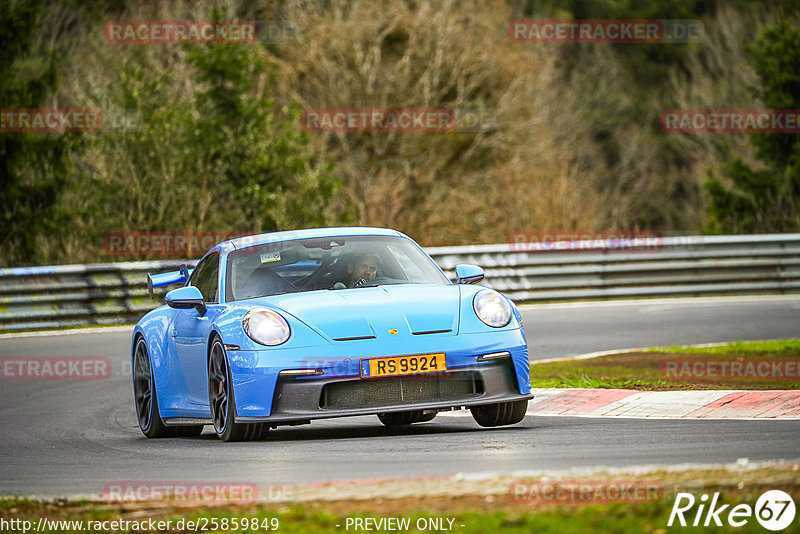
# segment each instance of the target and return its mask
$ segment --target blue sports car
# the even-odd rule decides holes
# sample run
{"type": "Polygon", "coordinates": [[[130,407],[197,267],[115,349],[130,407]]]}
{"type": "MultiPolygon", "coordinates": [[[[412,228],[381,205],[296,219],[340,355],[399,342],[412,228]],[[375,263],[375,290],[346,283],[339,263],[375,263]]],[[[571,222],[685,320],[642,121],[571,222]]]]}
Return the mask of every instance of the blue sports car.
{"type": "Polygon", "coordinates": [[[135,327],[132,339],[132,364],[135,405],[140,428],[147,438],[198,435],[210,423],[223,441],[261,440],[271,427],[309,423],[312,419],[374,414],[386,425],[405,425],[432,420],[438,411],[469,408],[478,424],[486,427],[515,424],[523,420],[531,393],[529,358],[520,313],[511,301],[494,290],[478,285],[484,274],[480,266],[460,265],[455,268],[457,282],[453,283],[420,246],[402,233],[387,229],[358,227],[313,229],[262,234],[225,241],[210,249],[194,268],[147,276],[149,287],[183,284],[166,294],[166,304],[146,314],[135,327]]]}

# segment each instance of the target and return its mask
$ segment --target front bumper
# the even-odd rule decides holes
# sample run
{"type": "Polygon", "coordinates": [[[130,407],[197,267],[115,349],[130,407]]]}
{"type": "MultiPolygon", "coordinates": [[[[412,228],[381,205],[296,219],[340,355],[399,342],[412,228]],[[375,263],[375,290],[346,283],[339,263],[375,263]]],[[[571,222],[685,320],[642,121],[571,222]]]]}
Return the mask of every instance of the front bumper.
{"type": "Polygon", "coordinates": [[[272,404],[272,414],[268,417],[237,417],[241,422],[273,422],[277,423],[296,422],[316,419],[417,410],[440,410],[527,399],[532,398],[531,394],[522,395],[516,392],[517,378],[510,357],[492,363],[445,372],[369,379],[351,378],[328,378],[312,379],[281,376],[277,383],[272,404]]]}
{"type": "Polygon", "coordinates": [[[232,375],[237,418],[242,421],[289,421],[423,409],[446,409],[452,407],[494,403],[531,398],[530,369],[527,346],[523,329],[518,328],[503,330],[447,336],[435,334],[404,339],[386,340],[349,341],[328,346],[290,347],[255,351],[227,350],[232,375]],[[446,374],[427,373],[398,377],[360,378],[360,359],[411,354],[442,353],[446,355],[447,370],[446,374]],[[308,377],[287,376],[281,372],[299,369],[317,369],[324,374],[308,377]],[[508,353],[509,357],[498,360],[482,361],[484,354],[508,353]]]}

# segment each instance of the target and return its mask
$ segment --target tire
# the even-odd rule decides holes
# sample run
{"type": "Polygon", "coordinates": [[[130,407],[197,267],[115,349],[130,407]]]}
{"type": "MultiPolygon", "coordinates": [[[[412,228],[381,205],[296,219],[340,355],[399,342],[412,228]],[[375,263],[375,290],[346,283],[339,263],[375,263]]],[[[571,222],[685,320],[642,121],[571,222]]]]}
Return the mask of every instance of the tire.
{"type": "Polygon", "coordinates": [[[386,426],[401,426],[430,421],[436,416],[436,412],[429,413],[425,413],[421,410],[414,411],[387,413],[378,414],[378,417],[381,423],[386,426]]]}
{"type": "Polygon", "coordinates": [[[145,436],[149,438],[180,437],[187,437],[201,435],[204,425],[176,426],[166,426],[160,416],[159,412],[157,394],[154,382],[151,363],[144,338],[140,336],[135,347],[132,367],[135,405],[139,426],[145,436]]]}
{"type": "Polygon", "coordinates": [[[524,400],[469,407],[474,419],[480,426],[489,427],[504,426],[519,423],[524,417],[526,413],[528,402],[527,398],[524,400]]]}
{"type": "Polygon", "coordinates": [[[259,440],[265,437],[269,429],[268,423],[237,423],[235,403],[230,369],[224,348],[219,338],[215,337],[212,342],[209,354],[209,368],[208,372],[209,394],[209,403],[215,431],[220,439],[227,442],[259,440]]]}

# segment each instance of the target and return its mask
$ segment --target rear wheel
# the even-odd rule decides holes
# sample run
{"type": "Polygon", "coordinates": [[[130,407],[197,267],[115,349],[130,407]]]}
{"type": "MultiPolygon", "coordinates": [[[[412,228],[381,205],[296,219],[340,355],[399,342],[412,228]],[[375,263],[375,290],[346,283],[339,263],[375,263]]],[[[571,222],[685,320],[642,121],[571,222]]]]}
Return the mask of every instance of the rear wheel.
{"type": "Polygon", "coordinates": [[[524,418],[527,409],[528,399],[523,400],[469,407],[474,419],[480,426],[489,427],[503,426],[518,423],[524,418]]]}
{"type": "Polygon", "coordinates": [[[378,417],[382,424],[386,426],[400,426],[429,421],[433,419],[436,415],[436,412],[432,410],[427,411],[419,410],[414,411],[386,413],[378,414],[378,417]]]}
{"type": "Polygon", "coordinates": [[[225,442],[258,440],[264,438],[270,427],[265,423],[236,423],[236,411],[230,370],[224,348],[219,338],[214,338],[210,352],[208,377],[209,383],[209,400],[212,418],[217,435],[225,442]]]}
{"type": "Polygon", "coordinates": [[[135,405],[140,428],[145,436],[149,438],[197,436],[202,433],[203,425],[197,425],[170,427],[165,425],[159,414],[157,395],[148,350],[144,338],[140,336],[137,341],[134,351],[133,363],[132,367],[135,405]]]}

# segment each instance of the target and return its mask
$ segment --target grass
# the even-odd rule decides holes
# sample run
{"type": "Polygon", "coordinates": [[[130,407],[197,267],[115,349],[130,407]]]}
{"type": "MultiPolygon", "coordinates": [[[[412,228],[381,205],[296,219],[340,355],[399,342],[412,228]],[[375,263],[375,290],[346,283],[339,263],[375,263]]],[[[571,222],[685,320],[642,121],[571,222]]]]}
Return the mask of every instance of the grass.
{"type": "Polygon", "coordinates": [[[767,390],[800,389],[799,369],[797,365],[800,360],[800,340],[781,340],[777,341],[737,342],[711,347],[654,347],[642,351],[616,354],[581,360],[566,360],[532,365],[532,384],[534,388],[609,388],[651,390],[720,389],[740,389],[767,390]],[[769,361],[771,370],[773,361],[779,363],[784,372],[794,369],[791,379],[787,377],[753,375],[747,370],[765,360],[769,361]],[[692,365],[697,362],[708,363],[713,362],[718,372],[713,376],[692,371],[692,365]],[[731,364],[739,365],[743,372],[733,377],[729,371],[722,377],[719,369],[730,369],[731,364]],[[669,369],[678,370],[670,374],[669,369]]]}

